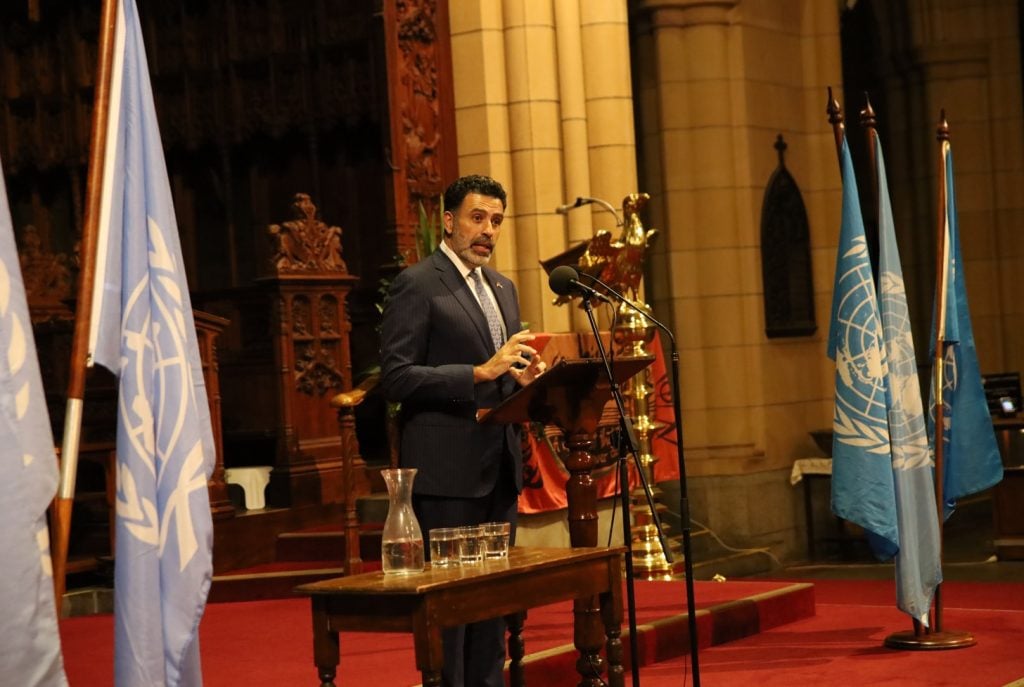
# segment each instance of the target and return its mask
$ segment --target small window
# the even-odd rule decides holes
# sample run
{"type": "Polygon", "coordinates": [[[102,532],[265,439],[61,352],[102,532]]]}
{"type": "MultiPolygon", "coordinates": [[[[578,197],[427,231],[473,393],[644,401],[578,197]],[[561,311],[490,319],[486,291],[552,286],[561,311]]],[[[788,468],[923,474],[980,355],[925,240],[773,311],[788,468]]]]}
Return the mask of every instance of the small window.
{"type": "Polygon", "coordinates": [[[761,244],[765,329],[767,338],[810,336],[816,331],[808,220],[801,194],[795,180],[785,167],[784,154],[787,146],[780,133],[774,146],[778,152],[779,163],[768,182],[763,200],[761,220],[761,244]]]}

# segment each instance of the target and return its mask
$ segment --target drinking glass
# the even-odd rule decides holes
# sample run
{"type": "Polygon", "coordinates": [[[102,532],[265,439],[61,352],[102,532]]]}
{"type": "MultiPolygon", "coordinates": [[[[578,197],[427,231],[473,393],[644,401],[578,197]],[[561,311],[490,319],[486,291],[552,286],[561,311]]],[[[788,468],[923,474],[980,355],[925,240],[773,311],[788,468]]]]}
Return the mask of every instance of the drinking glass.
{"type": "Polygon", "coordinates": [[[507,557],[508,553],[511,525],[507,522],[489,522],[481,525],[485,557],[489,559],[498,559],[507,557]]]}
{"type": "Polygon", "coordinates": [[[446,567],[459,565],[460,559],[459,545],[460,535],[458,528],[436,528],[430,530],[428,538],[430,543],[431,563],[433,567],[446,567]]]}
{"type": "Polygon", "coordinates": [[[481,534],[481,526],[467,526],[459,527],[459,556],[460,562],[462,565],[480,563],[483,559],[484,551],[483,542],[481,534]]]}

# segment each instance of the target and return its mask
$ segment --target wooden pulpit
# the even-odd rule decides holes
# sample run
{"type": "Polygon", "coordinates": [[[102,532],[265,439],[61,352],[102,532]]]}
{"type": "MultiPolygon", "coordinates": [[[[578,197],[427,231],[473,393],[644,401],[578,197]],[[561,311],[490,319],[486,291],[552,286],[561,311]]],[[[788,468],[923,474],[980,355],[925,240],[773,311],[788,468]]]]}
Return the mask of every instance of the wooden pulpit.
{"type": "MultiPolygon", "coordinates": [[[[508,424],[531,421],[557,425],[565,434],[565,443],[570,452],[563,462],[571,475],[566,485],[570,542],[573,547],[597,547],[597,489],[592,474],[597,462],[591,452],[604,407],[612,396],[611,385],[601,359],[561,360],[530,384],[520,389],[494,409],[481,413],[479,422],[508,424]]],[[[595,656],[594,647],[599,647],[605,637],[597,596],[574,600],[575,644],[581,654],[595,656]]],[[[612,361],[612,375],[619,386],[654,362],[654,357],[619,358],[612,361]]],[[[598,657],[598,664],[592,667],[599,676],[604,671],[604,660],[598,657]]],[[[582,675],[587,667],[577,666],[582,675]]]]}
{"type": "MultiPolygon", "coordinates": [[[[596,486],[590,472],[598,465],[591,451],[603,409],[613,395],[601,359],[586,358],[560,361],[532,383],[520,389],[496,407],[481,414],[479,421],[508,424],[532,421],[558,426],[565,434],[565,443],[570,452],[564,462],[571,475],[566,485],[571,546],[597,546],[596,486]]],[[[611,363],[616,383],[621,384],[654,362],[653,357],[615,359],[611,363]]]]}
{"type": "Polygon", "coordinates": [[[327,403],[335,395],[353,388],[349,342],[350,326],[345,299],[359,279],[349,273],[341,253],[341,229],[318,219],[316,207],[308,195],[300,192],[294,196],[292,219],[267,227],[271,250],[265,274],[249,286],[196,295],[205,310],[225,316],[232,324],[219,339],[219,349],[225,467],[273,466],[266,498],[270,507],[312,507],[343,502],[343,464],[335,412],[327,403]]]}

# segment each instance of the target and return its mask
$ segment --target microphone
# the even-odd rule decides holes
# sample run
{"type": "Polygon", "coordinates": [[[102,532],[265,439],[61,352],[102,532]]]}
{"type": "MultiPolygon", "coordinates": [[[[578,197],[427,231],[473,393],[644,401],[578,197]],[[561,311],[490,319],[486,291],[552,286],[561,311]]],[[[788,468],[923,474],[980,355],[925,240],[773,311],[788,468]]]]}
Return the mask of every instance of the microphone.
{"type": "Polygon", "coordinates": [[[555,212],[562,215],[568,214],[569,211],[587,204],[594,202],[594,200],[592,199],[581,197],[577,197],[576,202],[569,204],[564,204],[556,207],[555,212]]]}
{"type": "Polygon", "coordinates": [[[610,304],[613,302],[605,295],[579,281],[579,272],[569,265],[563,265],[553,269],[549,276],[549,285],[552,291],[561,296],[581,295],[590,298],[596,298],[610,304]]]}
{"type": "Polygon", "coordinates": [[[560,205],[555,208],[555,212],[559,214],[567,215],[569,211],[590,204],[595,203],[611,214],[615,218],[617,227],[623,226],[623,221],[619,216],[615,208],[608,202],[599,198],[587,197],[577,197],[574,203],[568,204],[560,205]]]}

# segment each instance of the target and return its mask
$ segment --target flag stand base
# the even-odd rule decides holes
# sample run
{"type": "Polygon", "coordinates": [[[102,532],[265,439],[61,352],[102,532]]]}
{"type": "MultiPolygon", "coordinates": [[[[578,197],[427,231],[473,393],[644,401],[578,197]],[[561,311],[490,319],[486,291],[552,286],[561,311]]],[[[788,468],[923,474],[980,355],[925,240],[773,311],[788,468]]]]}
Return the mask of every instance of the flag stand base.
{"type": "Polygon", "coordinates": [[[964,648],[974,646],[977,642],[972,634],[955,630],[916,634],[913,630],[892,633],[884,639],[884,646],[888,648],[906,650],[942,650],[964,648]]]}

